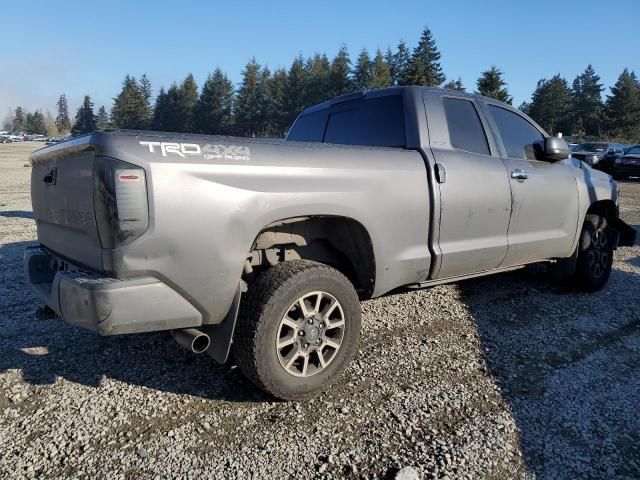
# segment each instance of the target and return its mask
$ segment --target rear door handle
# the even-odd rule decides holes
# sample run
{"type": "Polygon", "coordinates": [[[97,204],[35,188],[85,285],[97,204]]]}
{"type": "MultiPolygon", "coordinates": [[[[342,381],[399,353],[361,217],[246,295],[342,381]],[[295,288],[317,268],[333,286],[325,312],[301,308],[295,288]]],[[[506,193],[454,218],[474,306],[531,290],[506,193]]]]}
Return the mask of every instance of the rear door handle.
{"type": "Polygon", "coordinates": [[[524,180],[528,179],[528,174],[527,172],[520,169],[516,169],[516,170],[511,172],[511,178],[520,180],[524,180]]]}

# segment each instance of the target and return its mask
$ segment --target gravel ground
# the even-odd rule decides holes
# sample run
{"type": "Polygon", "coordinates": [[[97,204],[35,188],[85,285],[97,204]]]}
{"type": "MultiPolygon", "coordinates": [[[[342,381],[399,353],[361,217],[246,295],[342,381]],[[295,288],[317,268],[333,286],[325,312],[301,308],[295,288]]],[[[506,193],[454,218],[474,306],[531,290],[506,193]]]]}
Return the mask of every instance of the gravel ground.
{"type": "MultiPolygon", "coordinates": [[[[359,354],[338,384],[319,398],[306,403],[274,402],[248,384],[233,366],[220,367],[211,359],[183,351],[165,334],[103,338],[56,321],[37,321],[32,314],[37,303],[22,281],[22,248],[36,237],[29,201],[29,168],[22,167],[31,144],[0,146],[0,446],[0,478],[70,477],[75,478],[435,478],[640,478],[640,418],[637,411],[640,388],[640,246],[618,250],[609,286],[601,292],[587,296],[546,282],[542,269],[536,268],[426,290],[397,293],[363,303],[363,333],[359,354]]],[[[635,225],[640,224],[640,183],[623,183],[622,215],[635,225]]]]}

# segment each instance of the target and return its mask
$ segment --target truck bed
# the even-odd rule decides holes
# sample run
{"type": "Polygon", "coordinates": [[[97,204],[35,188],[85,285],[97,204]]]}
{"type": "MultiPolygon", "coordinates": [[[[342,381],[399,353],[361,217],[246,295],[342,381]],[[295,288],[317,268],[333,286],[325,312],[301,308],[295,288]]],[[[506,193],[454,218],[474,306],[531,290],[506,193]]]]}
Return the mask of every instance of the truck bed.
{"type": "Polygon", "coordinates": [[[149,277],[158,279],[180,294],[201,313],[203,324],[214,324],[222,321],[233,300],[248,251],[260,230],[273,222],[306,215],[347,217],[359,223],[377,240],[373,246],[376,262],[375,296],[398,286],[424,280],[429,268],[428,230],[430,210],[425,163],[419,152],[400,148],[366,147],[200,135],[117,130],[91,134],[33,152],[32,196],[39,241],[49,251],[91,272],[117,279],[149,277]],[[117,248],[104,248],[96,225],[100,222],[94,209],[96,165],[101,158],[116,159],[144,170],[148,199],[149,224],[146,232],[127,245],[117,248]],[[45,178],[55,170],[55,185],[45,183],[45,178]]]}

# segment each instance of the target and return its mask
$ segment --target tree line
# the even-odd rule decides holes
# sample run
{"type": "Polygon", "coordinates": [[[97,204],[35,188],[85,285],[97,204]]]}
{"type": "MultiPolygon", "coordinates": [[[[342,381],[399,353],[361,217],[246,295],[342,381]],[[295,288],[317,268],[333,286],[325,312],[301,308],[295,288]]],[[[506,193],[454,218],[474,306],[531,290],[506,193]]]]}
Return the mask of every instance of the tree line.
{"type": "MultiPolygon", "coordinates": [[[[191,73],[180,82],[161,87],[156,97],[152,98],[151,81],[144,75],[138,79],[129,75],[124,78],[120,92],[115,98],[110,112],[102,105],[96,113],[90,97],[86,95],[72,122],[69,117],[67,102],[64,93],[57,102],[58,113],[53,123],[60,133],[80,134],[110,127],[180,132],[249,136],[283,136],[296,117],[303,109],[336,96],[354,91],[405,85],[425,85],[462,91],[466,90],[460,78],[447,81],[441,66],[441,55],[431,31],[425,27],[417,45],[412,49],[402,40],[395,49],[378,50],[372,55],[364,48],[353,62],[345,45],[331,60],[326,54],[318,53],[308,58],[298,55],[288,69],[278,68],[272,71],[252,58],[242,71],[241,83],[236,88],[221,68],[215,68],[200,89],[191,73]]],[[[624,69],[608,96],[603,98],[604,86],[592,66],[588,65],[570,84],[558,74],[549,79],[540,79],[529,101],[518,107],[551,133],[561,132],[579,138],[608,138],[631,142],[640,142],[640,84],[634,72],[624,69]]],[[[497,66],[490,66],[476,81],[475,93],[513,103],[503,73],[497,66]]],[[[4,124],[12,129],[41,133],[47,130],[47,121],[39,110],[30,115],[19,106],[4,124]]]]}

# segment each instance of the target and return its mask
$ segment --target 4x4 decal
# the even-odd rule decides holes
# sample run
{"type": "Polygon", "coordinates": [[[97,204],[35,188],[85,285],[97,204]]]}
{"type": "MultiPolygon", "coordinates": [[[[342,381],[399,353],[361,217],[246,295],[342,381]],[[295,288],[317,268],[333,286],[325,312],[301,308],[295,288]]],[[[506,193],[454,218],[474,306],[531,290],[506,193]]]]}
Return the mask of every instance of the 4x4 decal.
{"type": "Polygon", "coordinates": [[[192,143],[162,142],[150,141],[139,141],[140,145],[148,147],[150,153],[161,153],[164,158],[170,154],[174,154],[184,158],[194,155],[201,156],[206,159],[214,159],[237,160],[247,161],[250,160],[250,152],[249,147],[244,146],[217,144],[207,144],[202,147],[198,144],[192,143]]]}

